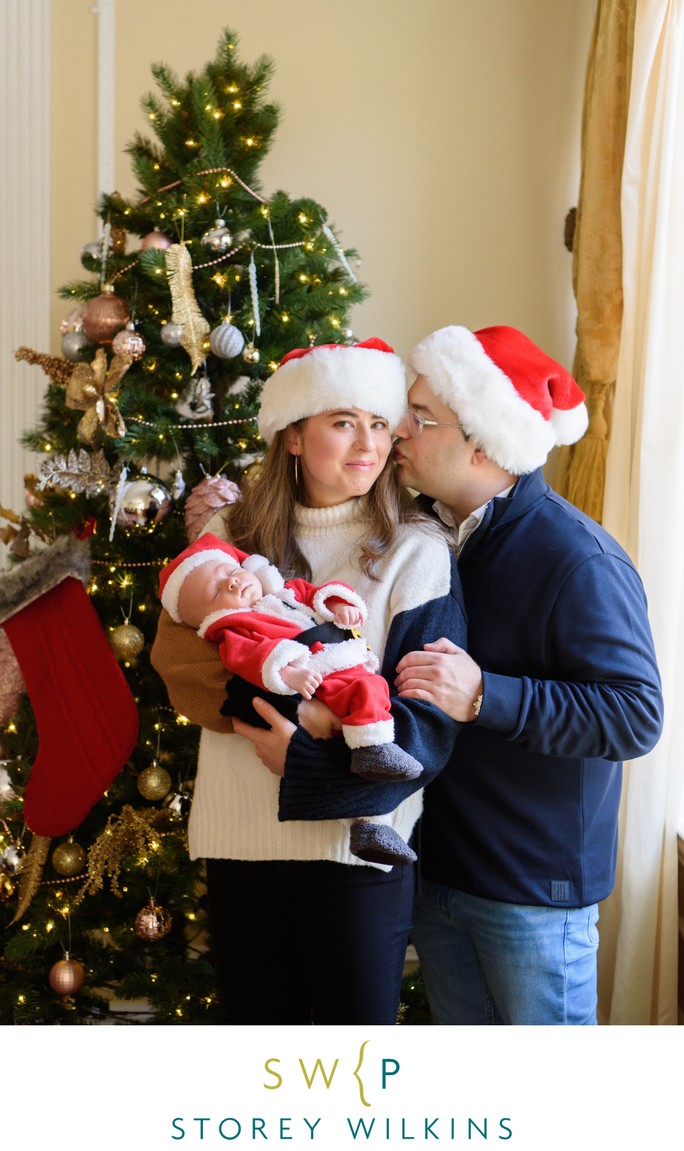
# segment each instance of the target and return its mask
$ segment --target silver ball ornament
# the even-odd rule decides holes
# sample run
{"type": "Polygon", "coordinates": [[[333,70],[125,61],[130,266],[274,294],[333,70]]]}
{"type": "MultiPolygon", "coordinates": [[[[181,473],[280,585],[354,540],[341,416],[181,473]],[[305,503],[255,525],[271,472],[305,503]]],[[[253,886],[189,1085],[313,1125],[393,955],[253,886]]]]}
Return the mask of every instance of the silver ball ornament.
{"type": "Polygon", "coordinates": [[[180,821],[188,817],[192,799],[191,793],[182,790],[181,791],[168,795],[164,801],[163,806],[164,809],[172,819],[180,821]]]}
{"type": "Polygon", "coordinates": [[[22,870],[26,855],[26,850],[20,843],[12,844],[5,848],[0,856],[0,869],[10,875],[16,875],[22,870]]]}
{"type": "Polygon", "coordinates": [[[90,362],[93,358],[95,351],[94,346],[83,330],[73,330],[67,332],[62,336],[61,345],[62,356],[74,362],[90,362]]]}
{"type": "Polygon", "coordinates": [[[212,352],[221,359],[230,359],[238,356],[245,346],[245,339],[239,329],[229,322],[225,322],[210,332],[210,347],[212,352]]]}
{"type": "Polygon", "coordinates": [[[60,324],[60,333],[64,335],[69,332],[78,331],[83,331],[83,316],[85,309],[85,305],[81,304],[72,308],[63,319],[60,324]]]}
{"type": "Polygon", "coordinates": [[[143,474],[129,482],[125,483],[116,516],[117,525],[132,533],[152,533],[167,516],[172,507],[172,497],[169,489],[160,479],[148,474],[143,474]]]}
{"type": "Polygon", "coordinates": [[[11,801],[15,796],[15,792],[13,788],[9,772],[7,766],[11,761],[7,760],[0,760],[0,803],[11,801]]]}
{"type": "Polygon", "coordinates": [[[204,232],[201,238],[201,243],[213,250],[219,252],[225,251],[229,248],[233,241],[232,235],[225,224],[225,220],[217,217],[214,227],[204,232]]]}
{"type": "Polygon", "coordinates": [[[82,259],[87,257],[98,260],[102,259],[103,249],[103,244],[102,240],[90,242],[84,245],[81,251],[81,257],[82,259]]]}
{"type": "Polygon", "coordinates": [[[180,346],[183,332],[182,325],[170,322],[162,325],[160,336],[162,341],[166,346],[173,347],[180,346]]]}

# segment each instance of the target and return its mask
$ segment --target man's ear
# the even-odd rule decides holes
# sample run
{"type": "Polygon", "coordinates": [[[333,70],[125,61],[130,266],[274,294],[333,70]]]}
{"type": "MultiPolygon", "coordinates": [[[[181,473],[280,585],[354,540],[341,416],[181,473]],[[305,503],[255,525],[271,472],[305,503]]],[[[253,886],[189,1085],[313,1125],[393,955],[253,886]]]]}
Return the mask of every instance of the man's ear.
{"type": "Polygon", "coordinates": [[[481,466],[489,462],[489,458],[482,448],[474,448],[472,458],[473,465],[477,467],[481,466]]]}

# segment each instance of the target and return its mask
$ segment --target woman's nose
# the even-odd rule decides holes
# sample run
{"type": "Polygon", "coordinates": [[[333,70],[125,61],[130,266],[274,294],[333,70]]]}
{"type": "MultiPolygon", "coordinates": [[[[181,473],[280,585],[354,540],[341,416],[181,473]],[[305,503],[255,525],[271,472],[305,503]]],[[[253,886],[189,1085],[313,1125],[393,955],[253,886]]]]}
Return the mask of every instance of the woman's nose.
{"type": "Polygon", "coordinates": [[[356,442],[360,445],[366,448],[373,445],[373,437],[370,428],[364,425],[360,424],[357,427],[356,442]]]}

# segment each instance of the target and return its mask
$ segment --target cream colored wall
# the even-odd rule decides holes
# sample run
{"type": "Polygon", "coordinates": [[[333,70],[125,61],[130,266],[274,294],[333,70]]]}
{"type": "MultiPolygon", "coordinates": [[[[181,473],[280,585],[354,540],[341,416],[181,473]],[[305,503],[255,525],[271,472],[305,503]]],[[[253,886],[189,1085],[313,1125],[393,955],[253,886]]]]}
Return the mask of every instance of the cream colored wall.
{"type": "MultiPolygon", "coordinates": [[[[134,192],[125,145],[136,129],[147,130],[139,104],[141,94],[154,87],[149,64],[162,59],[183,76],[213,57],[220,30],[226,24],[238,32],[243,60],[269,54],[277,65],[269,95],[283,106],[282,124],[261,172],[264,193],[283,187],[293,196],[308,195],[325,205],[345,244],[358,248],[362,258],[360,272],[373,294],[353,315],[357,338],[379,333],[405,355],[417,338],[441,324],[460,322],[473,327],[502,322],[518,325],[565,363],[570,363],[575,339],[570,257],[563,245],[564,216],[577,197],[582,95],[595,0],[422,0],[276,0],[115,0],[116,186],[124,195],[134,192]]],[[[97,19],[86,0],[54,0],[54,287],[81,275],[79,256],[82,245],[96,238],[96,87],[97,19]]],[[[67,305],[57,300],[54,310],[55,348],[59,346],[58,322],[67,305]]]]}

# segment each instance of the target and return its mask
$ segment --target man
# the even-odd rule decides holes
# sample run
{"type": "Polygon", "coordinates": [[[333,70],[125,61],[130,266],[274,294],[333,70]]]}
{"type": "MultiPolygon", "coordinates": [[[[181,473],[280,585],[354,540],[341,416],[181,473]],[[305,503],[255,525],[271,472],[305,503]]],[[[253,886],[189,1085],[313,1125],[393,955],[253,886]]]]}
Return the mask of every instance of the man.
{"type": "Polygon", "coordinates": [[[441,1024],[596,1024],[597,906],[614,885],[622,760],[643,756],[658,742],[662,724],[662,696],[643,589],[630,559],[608,533],[548,488],[540,469],[553,445],[577,441],[588,424],[582,393],[569,373],[517,330],[501,326],[474,332],[454,325],[433,333],[414,348],[409,361],[417,377],[409,392],[409,414],[398,430],[395,458],[403,483],[432,499],[436,513],[455,530],[469,630],[468,654],[444,637],[401,659],[395,684],[402,695],[433,702],[463,725],[450,766],[426,789],[420,848],[422,880],[415,907],[413,932],[434,1020],[441,1024]]]}

